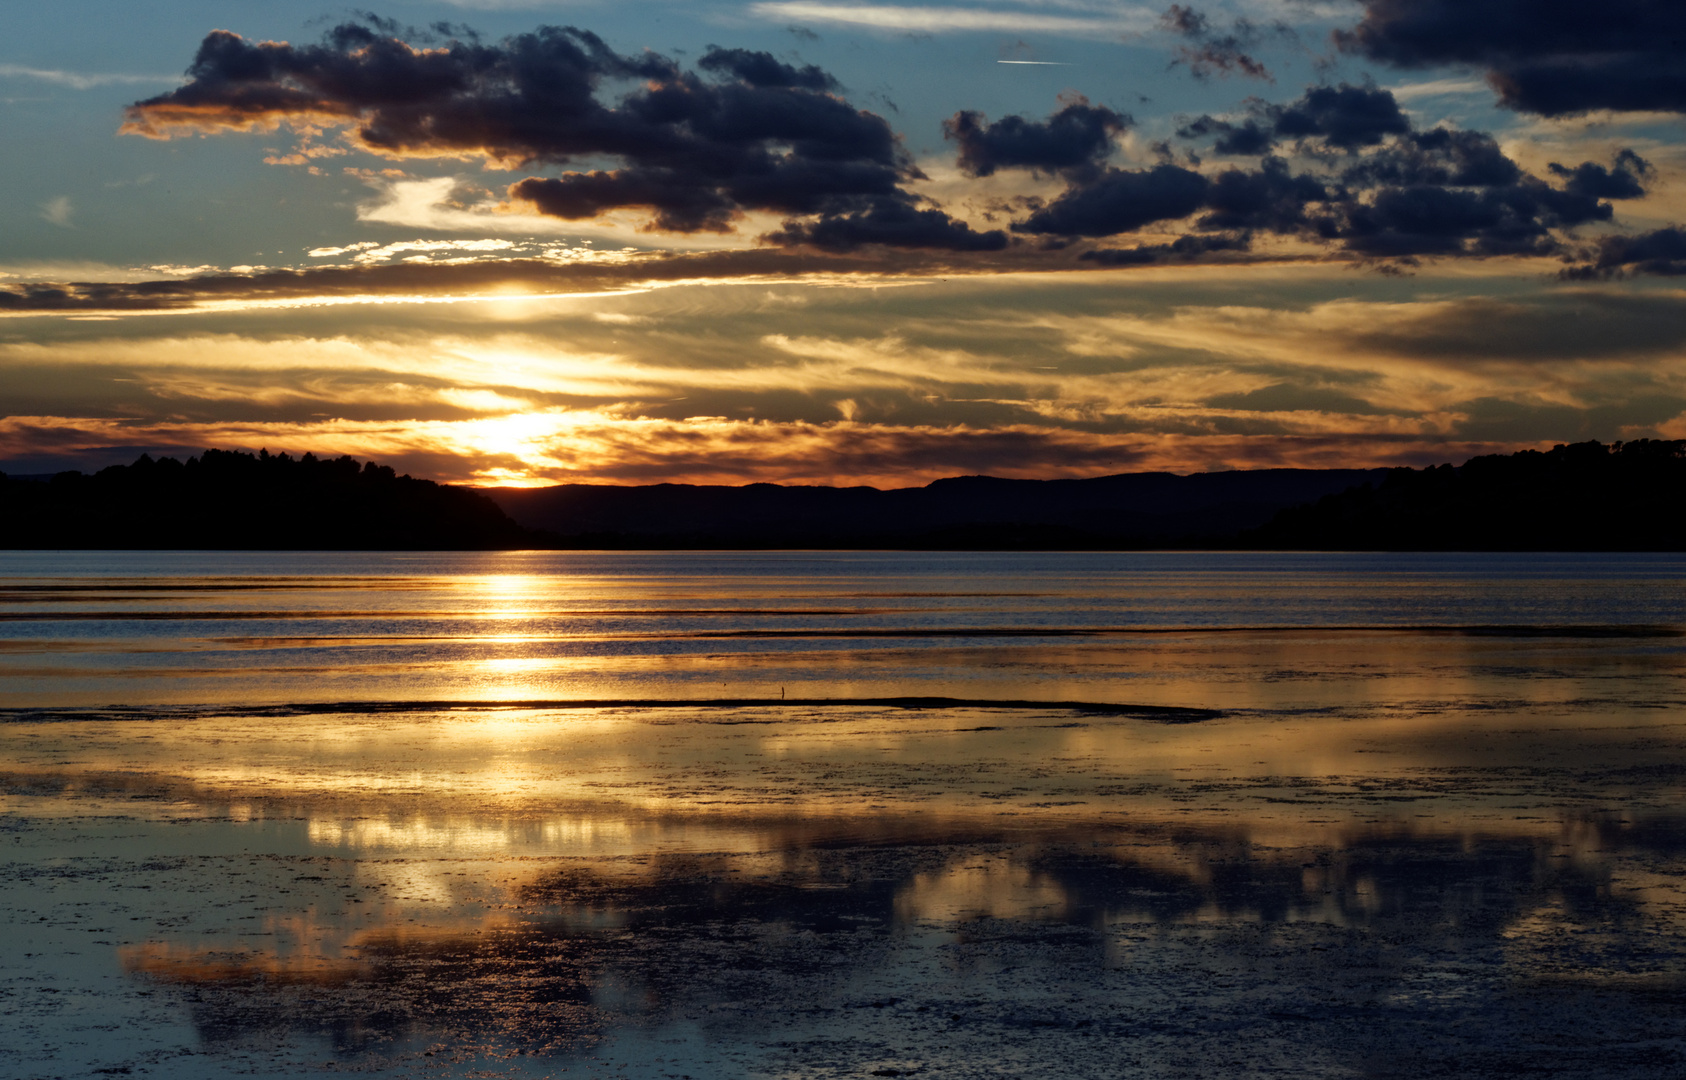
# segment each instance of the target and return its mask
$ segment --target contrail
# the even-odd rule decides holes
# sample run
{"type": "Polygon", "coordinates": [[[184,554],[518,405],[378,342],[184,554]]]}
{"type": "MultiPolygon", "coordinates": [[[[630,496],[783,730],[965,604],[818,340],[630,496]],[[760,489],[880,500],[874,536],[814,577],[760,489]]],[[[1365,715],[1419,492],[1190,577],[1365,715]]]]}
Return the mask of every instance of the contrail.
{"type": "Polygon", "coordinates": [[[1022,65],[1045,66],[1073,66],[1069,63],[1057,62],[1034,61],[1020,60],[998,60],[997,63],[1002,64],[1022,65]]]}

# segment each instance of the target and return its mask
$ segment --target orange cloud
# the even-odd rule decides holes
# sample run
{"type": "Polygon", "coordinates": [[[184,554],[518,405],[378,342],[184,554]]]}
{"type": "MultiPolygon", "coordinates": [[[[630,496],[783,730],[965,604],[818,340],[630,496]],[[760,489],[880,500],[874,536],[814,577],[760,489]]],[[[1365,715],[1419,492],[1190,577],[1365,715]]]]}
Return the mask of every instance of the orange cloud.
{"type": "Polygon", "coordinates": [[[1430,463],[1513,449],[1516,444],[1331,433],[1300,436],[1263,435],[1103,434],[1021,425],[994,428],[868,425],[845,421],[780,423],[701,418],[676,421],[583,414],[541,414],[480,420],[400,423],[329,421],[318,423],[176,423],[52,417],[14,417],[0,420],[0,456],[103,454],[100,463],[110,463],[110,446],[147,447],[180,454],[209,446],[374,458],[404,470],[452,482],[486,485],[579,482],[738,484],[753,482],[904,487],[965,473],[1032,478],[1081,477],[1128,471],[1198,472],[1232,468],[1351,467],[1430,463]]]}

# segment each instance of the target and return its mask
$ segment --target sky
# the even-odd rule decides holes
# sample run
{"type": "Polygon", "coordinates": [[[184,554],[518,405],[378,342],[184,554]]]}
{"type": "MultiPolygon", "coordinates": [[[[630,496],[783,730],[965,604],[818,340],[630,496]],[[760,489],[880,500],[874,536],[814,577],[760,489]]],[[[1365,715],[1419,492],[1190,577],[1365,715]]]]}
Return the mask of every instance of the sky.
{"type": "Polygon", "coordinates": [[[65,0],[8,11],[0,76],[0,470],[30,475],[217,448],[372,458],[419,476],[475,485],[688,482],[909,486],[948,476],[1082,477],[1143,470],[1420,465],[1588,439],[1686,438],[1686,6],[1675,0],[1251,0],[1163,5],[1094,0],[456,0],[398,0],[368,9],[289,1],[148,4],[65,0]]]}

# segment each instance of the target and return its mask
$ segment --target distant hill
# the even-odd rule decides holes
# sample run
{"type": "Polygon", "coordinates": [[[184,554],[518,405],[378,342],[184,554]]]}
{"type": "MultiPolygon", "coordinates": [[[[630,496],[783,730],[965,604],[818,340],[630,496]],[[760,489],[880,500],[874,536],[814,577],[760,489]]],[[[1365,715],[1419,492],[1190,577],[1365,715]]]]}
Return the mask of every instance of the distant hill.
{"type": "Polygon", "coordinates": [[[1594,441],[1558,446],[1550,451],[1476,457],[1462,465],[1389,470],[1382,479],[1281,512],[1261,528],[1238,538],[1240,546],[1334,550],[1625,550],[1686,551],[1686,441],[1637,440],[1608,446],[1594,441]]]}
{"type": "Polygon", "coordinates": [[[395,474],[392,468],[342,457],[335,460],[210,450],[186,461],[145,456],[128,466],[112,466],[91,475],[66,471],[45,482],[0,477],[0,548],[375,550],[503,549],[536,546],[542,541],[508,518],[491,499],[477,492],[395,474]]]}
{"type": "Polygon", "coordinates": [[[642,486],[572,485],[527,489],[485,489],[517,523],[552,534],[569,547],[675,548],[1098,549],[1220,545],[1266,523],[1281,510],[1384,477],[1388,470],[1315,470],[1273,469],[1195,474],[1140,473],[1074,480],[1022,480],[975,476],[939,480],[920,488],[886,489],[753,484],[739,487],[665,484],[642,486]]]}

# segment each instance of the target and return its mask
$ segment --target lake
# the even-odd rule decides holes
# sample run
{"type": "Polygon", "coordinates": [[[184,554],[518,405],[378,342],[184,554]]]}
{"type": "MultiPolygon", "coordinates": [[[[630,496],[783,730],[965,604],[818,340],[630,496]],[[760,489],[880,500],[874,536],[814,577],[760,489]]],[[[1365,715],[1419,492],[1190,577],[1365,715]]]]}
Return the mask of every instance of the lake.
{"type": "Polygon", "coordinates": [[[1686,555],[710,552],[358,553],[0,552],[0,1049],[0,1075],[833,1077],[1638,1076],[1686,1071],[1686,555]]]}

